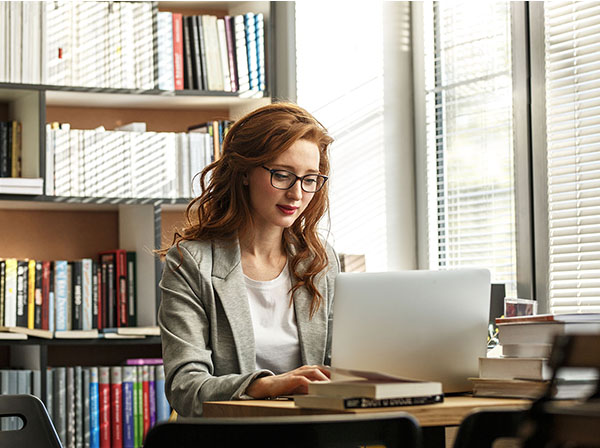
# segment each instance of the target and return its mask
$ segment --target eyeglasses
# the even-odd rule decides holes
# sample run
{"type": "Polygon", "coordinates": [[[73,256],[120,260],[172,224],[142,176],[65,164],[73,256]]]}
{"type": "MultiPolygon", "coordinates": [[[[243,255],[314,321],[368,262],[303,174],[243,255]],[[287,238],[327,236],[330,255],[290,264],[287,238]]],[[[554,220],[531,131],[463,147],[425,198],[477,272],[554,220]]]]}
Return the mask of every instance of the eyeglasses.
{"type": "Polygon", "coordinates": [[[316,193],[323,187],[328,178],[327,176],[316,174],[308,174],[304,176],[298,176],[290,171],[284,170],[269,169],[265,166],[261,166],[263,168],[271,173],[271,184],[274,188],[282,190],[287,190],[293,187],[298,180],[300,179],[302,191],[309,193],[316,193]]]}

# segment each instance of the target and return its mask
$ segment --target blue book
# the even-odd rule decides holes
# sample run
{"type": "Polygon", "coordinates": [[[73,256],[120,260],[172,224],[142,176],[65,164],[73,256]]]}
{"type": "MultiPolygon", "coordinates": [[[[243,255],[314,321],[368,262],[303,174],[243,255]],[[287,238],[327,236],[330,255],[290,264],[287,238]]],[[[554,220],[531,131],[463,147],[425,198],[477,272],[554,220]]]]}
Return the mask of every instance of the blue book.
{"type": "Polygon", "coordinates": [[[264,15],[261,13],[257,13],[255,16],[256,44],[258,65],[258,88],[261,92],[266,90],[266,66],[265,61],[264,38],[264,15]]]}
{"type": "Polygon", "coordinates": [[[136,366],[124,366],[123,369],[122,390],[123,404],[123,413],[122,417],[123,425],[123,448],[135,448],[134,396],[134,383],[136,366]]]}
{"type": "Polygon", "coordinates": [[[175,90],[174,71],[173,40],[173,20],[172,13],[159,11],[156,18],[157,28],[157,55],[158,61],[157,65],[158,75],[158,89],[163,90],[175,90]]]}
{"type": "Polygon", "coordinates": [[[150,422],[150,427],[153,427],[156,423],[156,403],[155,380],[155,370],[149,365],[149,388],[148,386],[149,392],[149,400],[150,422]]]}
{"type": "Polygon", "coordinates": [[[55,289],[54,287],[55,295],[55,331],[64,331],[68,330],[68,292],[69,288],[67,271],[68,267],[68,262],[63,260],[54,261],[55,279],[55,289]]]}
{"type": "Polygon", "coordinates": [[[99,434],[100,423],[99,422],[99,408],[98,371],[98,367],[91,367],[90,370],[89,395],[90,411],[90,448],[99,448],[100,443],[99,434]]]}
{"type": "Polygon", "coordinates": [[[248,65],[249,78],[250,90],[258,90],[258,63],[257,48],[256,33],[254,13],[250,12],[244,14],[244,20],[246,39],[246,45],[248,65]]]}
{"type": "Polygon", "coordinates": [[[155,367],[155,382],[156,396],[157,418],[157,423],[168,421],[171,411],[169,403],[167,400],[165,392],[165,380],[164,365],[159,365],[155,367]]]}

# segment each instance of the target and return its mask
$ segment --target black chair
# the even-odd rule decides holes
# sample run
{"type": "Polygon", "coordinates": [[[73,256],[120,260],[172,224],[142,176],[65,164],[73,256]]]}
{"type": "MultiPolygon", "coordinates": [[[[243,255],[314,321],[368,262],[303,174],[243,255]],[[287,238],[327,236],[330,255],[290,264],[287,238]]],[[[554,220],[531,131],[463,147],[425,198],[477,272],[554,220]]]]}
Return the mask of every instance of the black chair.
{"type": "Polygon", "coordinates": [[[250,418],[202,418],[180,422],[158,424],[148,432],[143,448],[172,447],[182,448],[204,446],[215,446],[226,448],[245,446],[260,446],[265,448],[296,447],[326,447],[330,448],[343,447],[372,446],[416,448],[421,446],[421,433],[419,425],[413,417],[403,412],[388,413],[328,415],[250,418]]]}
{"type": "Polygon", "coordinates": [[[528,410],[518,409],[482,409],[467,416],[461,423],[454,444],[454,448],[490,448],[501,439],[518,439],[520,427],[527,415],[528,410]]]}
{"type": "Polygon", "coordinates": [[[4,430],[0,431],[0,447],[34,448],[62,448],[62,445],[44,405],[40,399],[32,395],[0,395],[0,417],[4,418],[9,417],[15,417],[21,420],[23,426],[17,430],[4,430]]]}
{"type": "Polygon", "coordinates": [[[553,393],[559,381],[557,372],[564,368],[579,367],[596,368],[600,374],[600,334],[588,334],[584,335],[560,335],[555,338],[549,362],[553,370],[553,376],[545,395],[535,402],[531,407],[526,424],[522,426],[523,448],[544,447],[561,448],[600,447],[600,381],[596,381],[596,388],[594,393],[584,401],[572,403],[559,403],[553,399],[553,393]]]}

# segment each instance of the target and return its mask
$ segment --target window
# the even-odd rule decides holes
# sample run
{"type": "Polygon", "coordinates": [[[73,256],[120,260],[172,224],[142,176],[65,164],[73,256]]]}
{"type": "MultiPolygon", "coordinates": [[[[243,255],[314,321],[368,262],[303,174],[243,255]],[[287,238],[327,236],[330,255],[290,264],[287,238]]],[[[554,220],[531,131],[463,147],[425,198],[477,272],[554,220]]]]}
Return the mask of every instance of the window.
{"type": "Polygon", "coordinates": [[[427,192],[428,249],[429,269],[441,269],[473,266],[490,268],[493,282],[506,284],[507,294],[516,295],[516,250],[513,158],[511,44],[510,2],[424,2],[423,7],[423,40],[425,55],[424,66],[427,192]]]}
{"type": "Polygon", "coordinates": [[[600,312],[600,2],[566,2],[544,2],[545,86],[547,155],[548,249],[549,303],[551,312],[600,312]]]}

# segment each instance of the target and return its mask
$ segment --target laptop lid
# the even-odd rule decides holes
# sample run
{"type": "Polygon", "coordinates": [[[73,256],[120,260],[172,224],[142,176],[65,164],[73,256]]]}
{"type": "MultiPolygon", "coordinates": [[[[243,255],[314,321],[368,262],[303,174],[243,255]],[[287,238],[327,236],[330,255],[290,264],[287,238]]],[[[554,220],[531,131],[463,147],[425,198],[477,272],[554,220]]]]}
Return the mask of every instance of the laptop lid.
{"type": "Polygon", "coordinates": [[[332,367],[380,372],[408,378],[442,382],[444,393],[470,391],[473,385],[466,378],[478,376],[478,358],[486,354],[486,342],[490,300],[490,272],[484,269],[462,269],[443,271],[408,271],[377,273],[340,273],[336,279],[333,312],[332,349],[332,367]]]}

